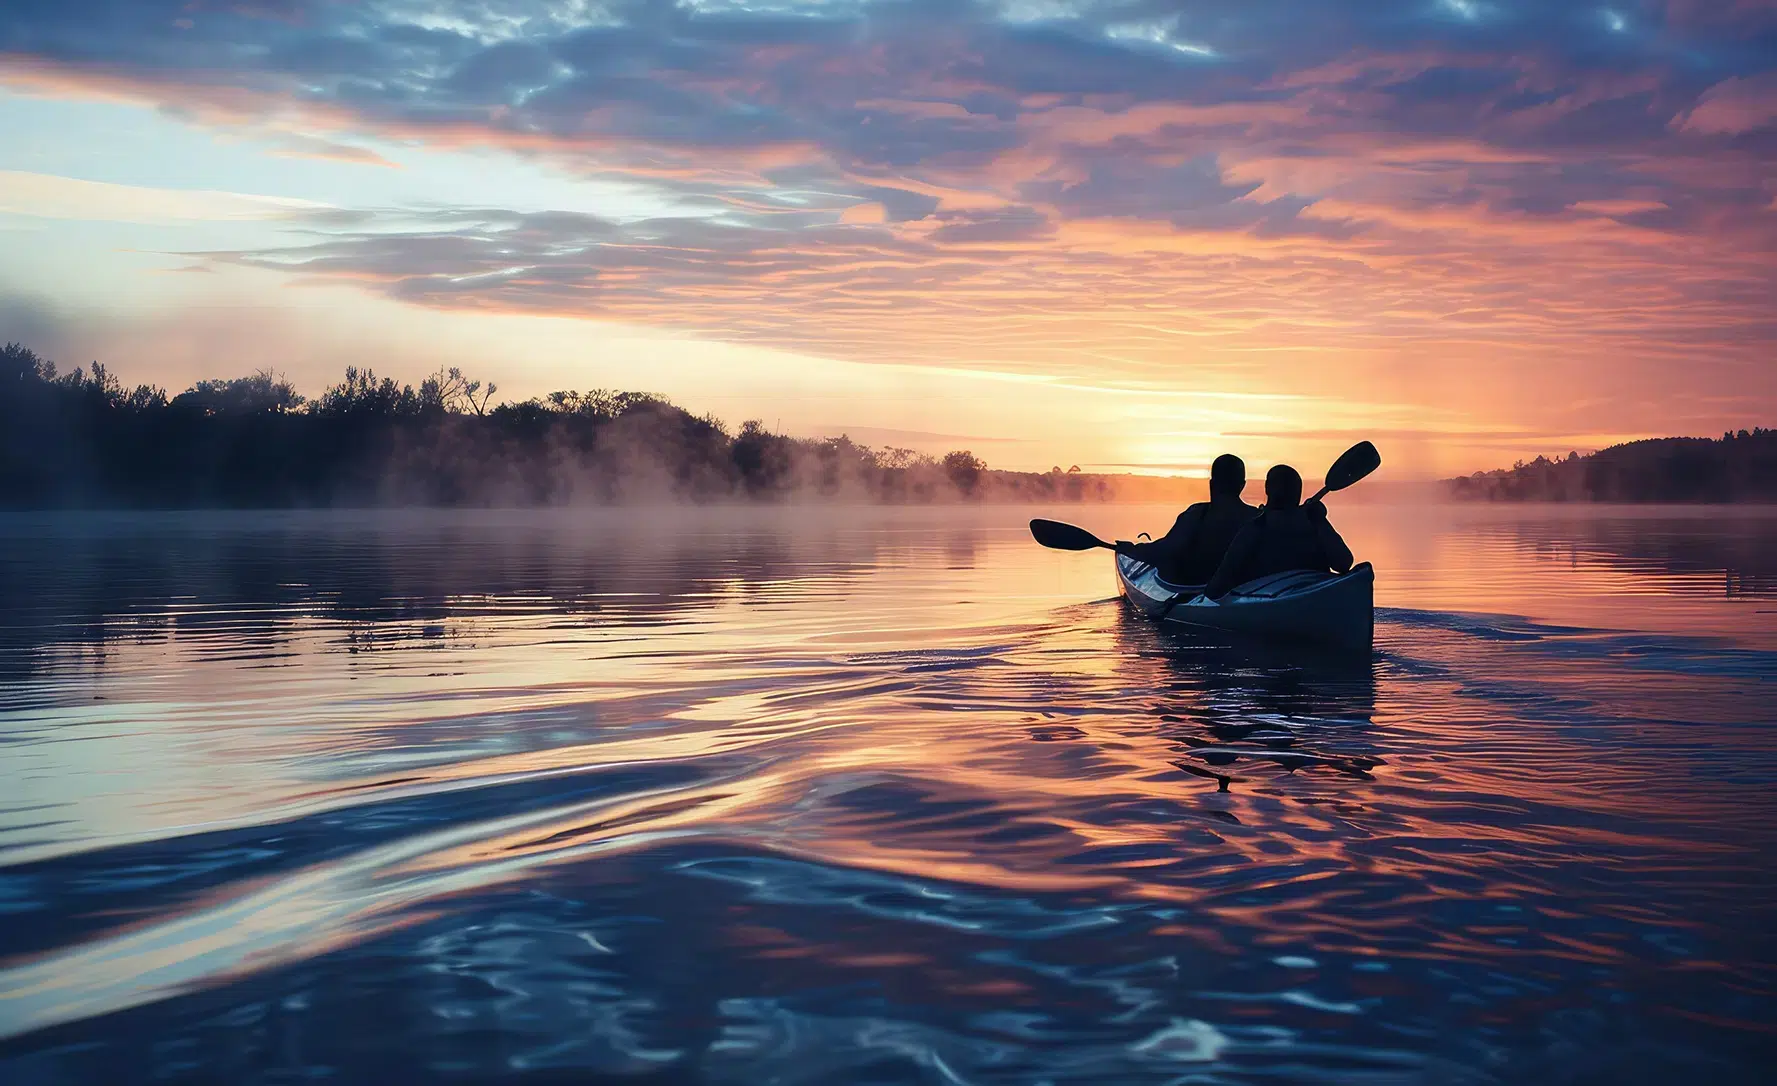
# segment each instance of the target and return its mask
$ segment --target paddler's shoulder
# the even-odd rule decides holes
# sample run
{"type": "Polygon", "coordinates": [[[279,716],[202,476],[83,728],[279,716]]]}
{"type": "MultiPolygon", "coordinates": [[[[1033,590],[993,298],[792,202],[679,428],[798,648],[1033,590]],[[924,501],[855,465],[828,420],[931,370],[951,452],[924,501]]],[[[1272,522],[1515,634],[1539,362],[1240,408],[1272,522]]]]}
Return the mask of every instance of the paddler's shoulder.
{"type": "Polygon", "coordinates": [[[1239,498],[1201,503],[1200,506],[1206,514],[1211,514],[1219,518],[1241,521],[1251,520],[1261,513],[1262,509],[1249,504],[1239,498]]]}

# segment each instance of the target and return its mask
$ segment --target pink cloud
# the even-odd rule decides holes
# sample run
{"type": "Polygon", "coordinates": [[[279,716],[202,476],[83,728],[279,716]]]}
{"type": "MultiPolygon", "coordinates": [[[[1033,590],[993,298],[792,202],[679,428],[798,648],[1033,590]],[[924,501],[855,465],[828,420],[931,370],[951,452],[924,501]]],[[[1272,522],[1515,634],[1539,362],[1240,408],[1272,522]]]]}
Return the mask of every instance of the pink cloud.
{"type": "Polygon", "coordinates": [[[1777,73],[1766,73],[1756,76],[1731,78],[1715,85],[1705,92],[1696,106],[1676,122],[1682,132],[1709,135],[1739,135],[1777,124],[1777,73]]]}

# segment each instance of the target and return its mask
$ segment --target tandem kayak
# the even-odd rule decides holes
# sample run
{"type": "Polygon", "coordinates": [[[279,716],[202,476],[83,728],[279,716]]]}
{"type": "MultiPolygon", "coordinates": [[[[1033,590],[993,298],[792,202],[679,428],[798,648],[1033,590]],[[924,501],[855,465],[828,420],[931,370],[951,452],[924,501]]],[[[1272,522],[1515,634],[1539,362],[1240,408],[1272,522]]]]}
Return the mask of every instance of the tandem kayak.
{"type": "Polygon", "coordinates": [[[1218,601],[1203,596],[1201,586],[1178,586],[1162,580],[1152,565],[1119,554],[1115,559],[1120,592],[1139,610],[1165,623],[1354,649],[1368,649],[1372,643],[1374,571],[1369,563],[1361,563],[1345,574],[1293,570],[1254,580],[1238,586],[1218,601]]]}

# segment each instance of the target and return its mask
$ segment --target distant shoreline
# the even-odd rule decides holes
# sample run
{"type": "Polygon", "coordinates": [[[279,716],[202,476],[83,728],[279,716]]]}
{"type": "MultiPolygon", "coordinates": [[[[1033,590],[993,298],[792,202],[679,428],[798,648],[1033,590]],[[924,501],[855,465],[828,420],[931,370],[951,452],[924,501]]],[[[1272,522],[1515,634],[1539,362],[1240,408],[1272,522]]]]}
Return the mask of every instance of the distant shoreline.
{"type": "MultiPolygon", "coordinates": [[[[789,499],[770,501],[737,498],[703,501],[632,501],[597,504],[514,505],[364,504],[259,506],[239,505],[130,506],[116,505],[50,506],[0,506],[0,523],[14,526],[39,521],[165,519],[173,522],[185,517],[329,519],[349,520],[387,516],[496,518],[504,515],[558,517],[639,516],[739,513],[781,516],[788,519],[805,514],[858,515],[903,512],[984,513],[999,510],[1035,513],[1077,507],[1081,510],[1125,506],[1177,511],[1198,498],[1141,497],[1104,499],[1013,498],[960,501],[895,502],[864,499],[789,499]]],[[[1700,515],[1710,511],[1724,514],[1777,515],[1777,501],[1749,500],[1732,502],[1496,500],[1464,500],[1438,495],[1368,497],[1340,496],[1332,513],[1336,519],[1342,510],[1517,510],[1555,515],[1565,511],[1581,515],[1599,514],[1625,516],[1700,515]]]]}
{"type": "Polygon", "coordinates": [[[1758,428],[1727,433],[1720,439],[1676,437],[1644,440],[1614,446],[1583,456],[1575,452],[1553,458],[1543,456],[1502,469],[1443,481],[1449,496],[1457,501],[1527,503],[1596,503],[1706,505],[1777,504],[1777,430],[1758,428]]]}
{"type": "Polygon", "coordinates": [[[441,371],[414,388],[354,367],[312,402],[270,371],[230,380],[203,381],[174,396],[146,384],[128,390],[100,363],[66,373],[21,344],[0,347],[0,508],[20,511],[229,509],[625,507],[678,504],[875,504],[1181,502],[1201,499],[1207,485],[1199,479],[1083,472],[1078,466],[1031,473],[992,468],[966,448],[935,456],[903,448],[870,448],[847,438],[805,439],[772,432],[753,419],[735,429],[649,393],[606,390],[564,391],[521,402],[492,403],[495,388],[453,370],[441,371]]]}
{"type": "Polygon", "coordinates": [[[1707,508],[1777,508],[1777,498],[1757,497],[1718,499],[1638,498],[1584,498],[1574,499],[1554,497],[1477,497],[1449,496],[1445,499],[1450,505],[1461,506],[1501,505],[1506,506],[1642,507],[1707,508]]]}
{"type": "MultiPolygon", "coordinates": [[[[295,513],[460,512],[609,511],[699,510],[916,509],[1126,505],[1184,506],[1205,499],[1201,480],[1182,478],[1175,494],[1169,487],[1132,487],[1133,492],[1119,492],[1119,477],[1082,474],[1074,477],[1084,489],[1081,493],[1020,492],[1017,486],[1005,486],[1007,492],[988,496],[947,495],[913,498],[792,494],[761,497],[735,495],[707,498],[655,498],[627,496],[608,500],[516,503],[377,501],[297,504],[209,503],[156,504],[148,503],[95,503],[21,504],[0,499],[0,516],[16,517],[57,514],[295,513]]],[[[990,479],[981,489],[1002,489],[990,479]]]]}

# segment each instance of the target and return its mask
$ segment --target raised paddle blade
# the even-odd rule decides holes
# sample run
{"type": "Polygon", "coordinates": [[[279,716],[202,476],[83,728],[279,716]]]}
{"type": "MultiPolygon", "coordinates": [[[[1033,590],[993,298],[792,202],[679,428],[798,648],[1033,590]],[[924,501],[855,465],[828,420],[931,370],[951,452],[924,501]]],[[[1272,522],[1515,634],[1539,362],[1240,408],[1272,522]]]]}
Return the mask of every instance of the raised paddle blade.
{"type": "Polygon", "coordinates": [[[1371,474],[1381,463],[1380,453],[1370,441],[1361,441],[1343,453],[1325,475],[1325,493],[1343,490],[1371,474]]]}
{"type": "Polygon", "coordinates": [[[1042,519],[1032,519],[1030,523],[1030,530],[1035,540],[1044,547],[1063,550],[1082,551],[1097,548],[1114,549],[1113,545],[1105,542],[1085,530],[1070,524],[1042,519]]]}

